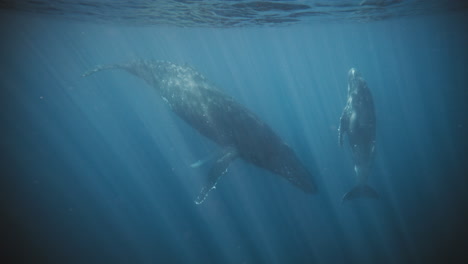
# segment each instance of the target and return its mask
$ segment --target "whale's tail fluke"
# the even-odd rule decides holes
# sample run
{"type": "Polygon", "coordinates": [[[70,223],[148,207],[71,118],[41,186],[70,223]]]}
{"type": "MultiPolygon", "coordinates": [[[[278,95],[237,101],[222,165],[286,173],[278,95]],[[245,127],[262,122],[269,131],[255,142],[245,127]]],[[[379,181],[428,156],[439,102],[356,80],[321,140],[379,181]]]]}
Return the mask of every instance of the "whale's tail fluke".
{"type": "Polygon", "coordinates": [[[379,194],[372,188],[366,184],[359,184],[352,189],[343,196],[342,201],[343,202],[348,201],[346,200],[351,200],[359,198],[366,198],[379,199],[379,194]]]}
{"type": "Polygon", "coordinates": [[[104,70],[115,69],[126,69],[130,67],[128,65],[120,64],[110,64],[108,65],[98,65],[96,66],[92,69],[82,74],[82,77],[87,77],[93,74],[104,70]]]}
{"type": "Polygon", "coordinates": [[[96,67],[82,74],[82,77],[87,77],[93,74],[103,70],[119,68],[115,65],[97,65],[96,67]]]}

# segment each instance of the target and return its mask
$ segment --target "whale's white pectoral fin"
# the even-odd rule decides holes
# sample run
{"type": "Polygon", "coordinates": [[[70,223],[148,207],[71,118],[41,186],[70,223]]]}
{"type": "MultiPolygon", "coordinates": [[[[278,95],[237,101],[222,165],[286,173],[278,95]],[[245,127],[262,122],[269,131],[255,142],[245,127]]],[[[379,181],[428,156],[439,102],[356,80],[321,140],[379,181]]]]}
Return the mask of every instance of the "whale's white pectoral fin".
{"type": "MultiPolygon", "coordinates": [[[[190,165],[191,168],[198,168],[204,165],[215,158],[217,156],[214,153],[208,156],[203,159],[199,160],[195,162],[190,165]]],[[[225,153],[226,152],[223,152],[223,156],[225,153]]]]}
{"type": "Polygon", "coordinates": [[[200,193],[195,200],[196,205],[203,203],[211,190],[215,188],[217,182],[221,176],[227,173],[228,167],[233,160],[238,157],[237,150],[229,148],[224,151],[220,157],[216,161],[209,173],[207,181],[203,187],[200,193]]]}
{"type": "Polygon", "coordinates": [[[207,160],[199,160],[195,162],[190,165],[191,168],[197,168],[203,165],[206,161],[207,160]]]}

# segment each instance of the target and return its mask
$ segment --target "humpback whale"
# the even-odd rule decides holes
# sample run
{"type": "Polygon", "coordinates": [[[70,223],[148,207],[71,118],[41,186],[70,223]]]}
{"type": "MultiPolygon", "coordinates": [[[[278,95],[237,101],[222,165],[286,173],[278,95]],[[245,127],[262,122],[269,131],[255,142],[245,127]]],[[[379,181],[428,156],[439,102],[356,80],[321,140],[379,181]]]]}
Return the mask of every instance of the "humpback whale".
{"type": "Polygon", "coordinates": [[[230,163],[238,158],[281,176],[306,193],[316,193],[316,187],[310,173],[298,158],[293,150],[264,122],[253,113],[230,97],[219,90],[200,73],[190,66],[180,65],[165,61],[149,60],[139,60],[128,63],[107,65],[98,65],[93,69],[83,74],[83,78],[103,70],[120,69],[128,72],[142,79],[157,92],[175,114],[195,129],[202,135],[216,143],[221,147],[221,151],[215,158],[215,162],[208,174],[207,180],[195,201],[196,204],[201,204],[206,198],[208,194],[215,186],[221,176],[227,173],[230,163]]]}
{"type": "Polygon", "coordinates": [[[372,162],[375,154],[376,132],[376,120],[373,100],[372,95],[367,86],[366,82],[355,68],[351,68],[348,73],[348,91],[347,102],[340,119],[339,132],[339,142],[342,147],[345,133],[347,133],[349,144],[351,148],[354,164],[354,168],[358,183],[354,188],[344,195],[342,201],[363,197],[379,199],[378,193],[367,184],[367,180],[370,173],[372,162]]]}

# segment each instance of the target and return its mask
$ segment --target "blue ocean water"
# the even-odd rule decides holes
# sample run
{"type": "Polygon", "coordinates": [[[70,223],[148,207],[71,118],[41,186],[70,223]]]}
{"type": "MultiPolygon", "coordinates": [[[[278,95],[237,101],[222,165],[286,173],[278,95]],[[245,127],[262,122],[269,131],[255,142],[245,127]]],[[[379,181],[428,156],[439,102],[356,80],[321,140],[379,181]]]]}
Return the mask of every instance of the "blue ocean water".
{"type": "Polygon", "coordinates": [[[468,212],[467,143],[468,24],[466,11],[417,14],[365,22],[351,20],[317,21],[280,25],[227,27],[202,25],[184,26],[171,24],[143,25],[86,21],[5,9],[1,11],[0,40],[0,114],[2,241],[4,263],[449,263],[466,261],[468,212]],[[318,183],[318,194],[306,194],[280,177],[237,159],[203,204],[197,205],[193,202],[205,181],[209,166],[193,168],[189,165],[218,151],[219,147],[181,121],[145,82],[122,71],[110,71],[83,78],[82,74],[96,65],[130,61],[138,58],[166,60],[195,67],[220,89],[256,114],[290,145],[318,183]],[[356,184],[350,148],[339,146],[337,129],[347,93],[347,72],[352,67],[359,69],[373,94],[377,118],[377,154],[368,183],[380,193],[380,200],[356,200],[341,204],[341,197],[356,184]]]}

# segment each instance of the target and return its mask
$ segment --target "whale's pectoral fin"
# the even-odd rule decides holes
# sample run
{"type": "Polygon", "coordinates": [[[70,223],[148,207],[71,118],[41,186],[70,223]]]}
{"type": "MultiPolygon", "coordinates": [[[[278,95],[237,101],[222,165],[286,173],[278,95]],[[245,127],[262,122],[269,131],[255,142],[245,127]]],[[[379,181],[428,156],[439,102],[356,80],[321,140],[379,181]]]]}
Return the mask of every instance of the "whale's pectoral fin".
{"type": "MultiPolygon", "coordinates": [[[[204,165],[214,159],[215,157],[214,153],[208,156],[203,159],[199,160],[195,162],[190,165],[191,168],[198,168],[204,165]]],[[[224,152],[223,153],[224,155],[224,152]]]]}
{"type": "Polygon", "coordinates": [[[196,168],[200,167],[206,163],[208,161],[205,159],[201,160],[199,160],[195,162],[190,165],[191,168],[196,168]]]}
{"type": "Polygon", "coordinates": [[[227,173],[228,167],[233,160],[238,157],[237,150],[230,148],[225,150],[222,154],[216,161],[209,173],[207,181],[195,201],[196,204],[200,204],[204,202],[208,194],[211,190],[215,188],[217,182],[221,176],[227,173]]]}
{"type": "Polygon", "coordinates": [[[348,129],[349,120],[347,112],[347,108],[345,108],[342,115],[340,119],[340,124],[338,129],[339,135],[339,143],[341,147],[343,144],[343,139],[344,133],[346,133],[348,129]]]}

